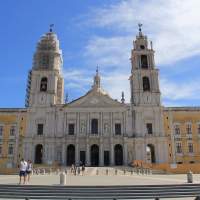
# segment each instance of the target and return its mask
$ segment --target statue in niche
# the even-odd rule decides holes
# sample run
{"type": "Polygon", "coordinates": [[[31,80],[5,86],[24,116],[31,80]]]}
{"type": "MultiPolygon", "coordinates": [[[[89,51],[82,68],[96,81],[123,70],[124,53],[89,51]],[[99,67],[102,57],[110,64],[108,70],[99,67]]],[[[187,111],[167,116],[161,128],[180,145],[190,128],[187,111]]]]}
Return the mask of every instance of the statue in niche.
{"type": "Polygon", "coordinates": [[[104,123],[104,133],[108,133],[109,131],[109,124],[108,123],[104,123]]]}
{"type": "Polygon", "coordinates": [[[80,130],[81,133],[85,133],[86,129],[85,121],[81,121],[81,125],[80,130]]]}

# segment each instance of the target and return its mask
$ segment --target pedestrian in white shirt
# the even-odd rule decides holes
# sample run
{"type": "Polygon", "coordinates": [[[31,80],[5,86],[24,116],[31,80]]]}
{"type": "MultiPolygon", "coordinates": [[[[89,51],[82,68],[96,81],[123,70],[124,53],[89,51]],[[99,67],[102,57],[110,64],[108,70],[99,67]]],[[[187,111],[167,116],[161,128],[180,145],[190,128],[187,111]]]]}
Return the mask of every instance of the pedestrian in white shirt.
{"type": "Polygon", "coordinates": [[[27,172],[27,183],[30,182],[30,178],[33,168],[33,166],[31,160],[28,160],[27,165],[26,174],[27,172]]]}
{"type": "Polygon", "coordinates": [[[26,174],[27,166],[27,162],[22,158],[20,162],[19,168],[20,170],[19,174],[20,178],[20,180],[19,184],[22,184],[22,176],[23,178],[23,184],[27,183],[26,182],[26,178],[27,172],[26,174]]]}

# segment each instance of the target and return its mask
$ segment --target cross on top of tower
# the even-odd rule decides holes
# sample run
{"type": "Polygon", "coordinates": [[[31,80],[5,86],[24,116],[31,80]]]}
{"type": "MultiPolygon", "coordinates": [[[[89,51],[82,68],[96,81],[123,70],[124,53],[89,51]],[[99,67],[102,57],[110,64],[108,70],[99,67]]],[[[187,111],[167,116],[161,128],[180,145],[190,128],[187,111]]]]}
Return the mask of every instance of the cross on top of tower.
{"type": "Polygon", "coordinates": [[[52,32],[53,32],[53,30],[54,24],[50,24],[50,26],[48,27],[50,27],[49,31],[52,32]]]}
{"type": "Polygon", "coordinates": [[[139,23],[138,22],[139,32],[140,37],[142,34],[142,28],[143,24],[139,23]]]}

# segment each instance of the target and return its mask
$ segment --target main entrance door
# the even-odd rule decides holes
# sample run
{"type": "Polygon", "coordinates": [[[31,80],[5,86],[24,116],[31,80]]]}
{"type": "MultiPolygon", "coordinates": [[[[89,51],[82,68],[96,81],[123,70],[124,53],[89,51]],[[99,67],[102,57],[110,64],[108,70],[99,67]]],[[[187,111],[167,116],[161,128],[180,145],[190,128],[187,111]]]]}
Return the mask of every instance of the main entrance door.
{"type": "Polygon", "coordinates": [[[155,153],[155,149],[153,144],[148,144],[146,148],[147,158],[147,160],[151,163],[155,163],[156,162],[155,153]]]}
{"type": "Polygon", "coordinates": [[[86,157],[86,155],[85,151],[80,151],[80,164],[85,165],[86,157]]]}
{"type": "Polygon", "coordinates": [[[70,165],[75,164],[75,146],[73,145],[68,145],[67,150],[67,160],[66,158],[67,164],[66,162],[67,166],[72,166],[70,165]]]}
{"type": "Polygon", "coordinates": [[[38,144],[37,146],[36,144],[35,151],[35,164],[42,164],[43,152],[43,148],[42,144],[38,144]]]}
{"type": "Polygon", "coordinates": [[[95,144],[91,146],[91,153],[90,151],[91,159],[91,166],[98,166],[99,164],[99,149],[98,145],[95,145],[95,144]]]}
{"type": "Polygon", "coordinates": [[[114,149],[115,155],[115,165],[123,165],[123,149],[121,145],[119,144],[118,144],[114,146],[116,147],[114,149]]]}
{"type": "Polygon", "coordinates": [[[110,162],[110,158],[109,151],[104,151],[104,164],[105,166],[109,166],[110,162]]]}

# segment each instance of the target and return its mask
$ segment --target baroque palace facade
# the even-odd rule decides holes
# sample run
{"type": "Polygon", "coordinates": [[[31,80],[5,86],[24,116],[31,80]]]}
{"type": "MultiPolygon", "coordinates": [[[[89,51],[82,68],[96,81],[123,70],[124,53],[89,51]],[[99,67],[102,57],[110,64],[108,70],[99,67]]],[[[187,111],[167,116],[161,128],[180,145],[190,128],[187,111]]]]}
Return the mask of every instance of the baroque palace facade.
{"type": "Polygon", "coordinates": [[[64,103],[64,80],[62,74],[62,67],[63,63],[62,54],[56,34],[51,29],[47,34],[43,35],[37,45],[33,60],[33,66],[29,73],[28,78],[26,102],[26,108],[16,109],[0,109],[0,160],[1,168],[11,168],[16,166],[20,158],[30,159],[36,164],[44,164],[49,165],[58,164],[63,166],[82,163],[88,166],[101,166],[126,165],[131,164],[135,161],[141,161],[152,167],[157,165],[159,169],[172,170],[178,169],[184,171],[184,166],[197,166],[200,162],[200,108],[196,107],[163,107],[161,104],[158,73],[154,59],[154,51],[152,46],[152,42],[149,43],[147,36],[143,35],[140,26],[139,33],[133,43],[133,48],[131,52],[131,65],[130,84],[131,98],[130,103],[125,103],[123,94],[120,102],[111,98],[101,87],[101,77],[97,70],[90,90],[83,96],[71,102],[64,103]]]}

